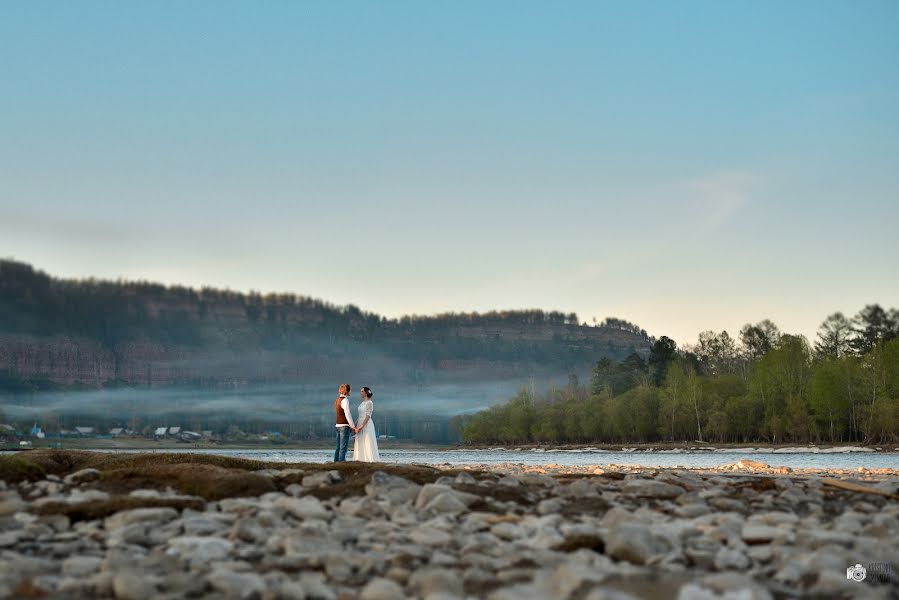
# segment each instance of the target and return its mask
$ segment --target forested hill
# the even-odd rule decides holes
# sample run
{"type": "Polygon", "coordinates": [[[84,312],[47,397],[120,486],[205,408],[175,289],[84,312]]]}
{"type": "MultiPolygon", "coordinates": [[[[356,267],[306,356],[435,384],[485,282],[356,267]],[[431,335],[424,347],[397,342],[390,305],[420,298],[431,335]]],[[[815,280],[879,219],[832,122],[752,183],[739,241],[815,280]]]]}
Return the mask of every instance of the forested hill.
{"type": "Polygon", "coordinates": [[[379,382],[432,383],[584,372],[603,356],[618,360],[634,352],[646,356],[652,341],[644,330],[621,319],[607,319],[597,326],[579,325],[577,315],[535,310],[388,319],[352,306],[336,306],[320,300],[289,294],[248,294],[210,288],[196,289],[143,282],[57,279],[34,269],[29,264],[0,260],[0,389],[30,389],[130,385],[288,383],[325,383],[353,372],[379,382]]]}

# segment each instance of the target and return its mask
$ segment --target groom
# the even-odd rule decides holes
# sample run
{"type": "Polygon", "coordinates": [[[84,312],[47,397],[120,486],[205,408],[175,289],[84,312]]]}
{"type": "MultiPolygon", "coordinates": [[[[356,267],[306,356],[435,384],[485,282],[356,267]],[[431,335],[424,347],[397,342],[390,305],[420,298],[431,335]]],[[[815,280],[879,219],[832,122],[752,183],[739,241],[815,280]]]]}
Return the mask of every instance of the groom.
{"type": "Polygon", "coordinates": [[[339,396],[335,401],[336,423],[336,446],[334,456],[334,462],[345,462],[348,446],[351,431],[355,431],[355,425],[350,410],[348,396],[350,394],[351,388],[349,384],[342,384],[339,388],[339,396]]]}

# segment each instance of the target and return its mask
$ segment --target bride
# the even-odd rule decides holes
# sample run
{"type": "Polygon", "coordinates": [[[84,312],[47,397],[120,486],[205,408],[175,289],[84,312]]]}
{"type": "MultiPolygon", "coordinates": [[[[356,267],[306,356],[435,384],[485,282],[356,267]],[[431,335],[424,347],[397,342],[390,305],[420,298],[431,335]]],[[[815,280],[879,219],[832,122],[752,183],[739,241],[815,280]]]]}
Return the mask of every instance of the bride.
{"type": "Polygon", "coordinates": [[[354,461],[369,462],[380,462],[376,430],[371,418],[373,410],[373,403],[371,399],[373,395],[372,389],[363,386],[360,391],[362,401],[358,409],[358,414],[356,422],[357,426],[354,430],[356,433],[354,449],[354,461]]]}

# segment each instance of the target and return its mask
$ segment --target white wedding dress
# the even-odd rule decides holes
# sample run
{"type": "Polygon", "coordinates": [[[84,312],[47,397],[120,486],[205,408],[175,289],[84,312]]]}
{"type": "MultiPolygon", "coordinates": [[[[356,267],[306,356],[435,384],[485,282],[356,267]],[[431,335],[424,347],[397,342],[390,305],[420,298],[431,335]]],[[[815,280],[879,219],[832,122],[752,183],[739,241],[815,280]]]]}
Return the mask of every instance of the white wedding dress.
{"type": "Polygon", "coordinates": [[[367,462],[380,462],[376,430],[371,417],[373,410],[373,402],[370,400],[365,400],[359,405],[356,423],[360,423],[365,422],[365,426],[361,430],[356,433],[354,449],[354,461],[367,462]]]}

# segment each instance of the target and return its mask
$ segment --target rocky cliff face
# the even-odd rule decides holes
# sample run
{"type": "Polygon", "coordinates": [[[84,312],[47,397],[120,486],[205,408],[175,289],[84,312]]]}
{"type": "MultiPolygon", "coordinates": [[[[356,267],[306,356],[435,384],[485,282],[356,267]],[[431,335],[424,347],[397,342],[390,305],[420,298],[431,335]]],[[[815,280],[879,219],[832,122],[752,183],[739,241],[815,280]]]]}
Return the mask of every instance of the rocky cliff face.
{"type": "Polygon", "coordinates": [[[620,359],[632,351],[647,352],[649,336],[631,324],[617,320],[600,327],[577,326],[577,316],[536,310],[386,319],[351,306],[339,307],[311,298],[287,294],[265,296],[210,289],[197,290],[146,283],[58,280],[21,263],[0,260],[0,387],[97,387],[112,384],[152,386],[176,384],[235,385],[246,383],[326,382],[353,372],[376,379],[417,383],[428,380],[464,381],[546,373],[562,374],[583,371],[604,355],[620,359]]]}
{"type": "MultiPolygon", "coordinates": [[[[455,380],[525,377],[543,369],[533,360],[492,356],[428,359],[427,345],[440,346],[440,341],[401,342],[398,355],[374,345],[337,343],[330,347],[326,339],[306,349],[270,349],[244,345],[200,347],[169,345],[156,342],[127,342],[108,348],[93,340],[63,336],[0,335],[0,373],[24,381],[43,381],[57,387],[99,387],[112,384],[155,386],[178,384],[226,386],[259,383],[327,382],[346,373],[367,374],[370,378],[385,379],[445,378],[455,380]],[[404,357],[404,347],[422,350],[422,358],[404,357]]],[[[535,331],[508,331],[501,328],[470,328],[445,335],[457,343],[474,342],[496,343],[500,341],[510,347],[529,345],[539,347],[538,352],[563,352],[570,356],[572,371],[585,369],[601,355],[627,353],[633,346],[633,339],[623,332],[605,331],[595,328],[578,328],[572,332],[564,328],[534,327],[535,331]]],[[[220,335],[234,334],[235,327],[220,335]]]]}

